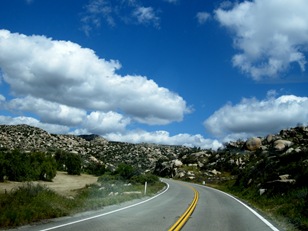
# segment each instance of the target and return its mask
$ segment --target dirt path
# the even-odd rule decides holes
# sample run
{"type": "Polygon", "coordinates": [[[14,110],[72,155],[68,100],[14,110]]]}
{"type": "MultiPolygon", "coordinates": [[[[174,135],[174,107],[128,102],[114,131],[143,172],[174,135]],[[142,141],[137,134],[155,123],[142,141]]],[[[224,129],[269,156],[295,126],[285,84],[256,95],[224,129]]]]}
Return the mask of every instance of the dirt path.
{"type": "MultiPolygon", "coordinates": [[[[47,187],[51,189],[62,195],[68,196],[73,195],[74,195],[74,190],[79,189],[84,187],[88,184],[92,184],[97,182],[97,177],[91,175],[83,174],[79,175],[81,176],[69,175],[65,172],[57,172],[56,176],[53,180],[53,182],[38,181],[34,181],[34,183],[40,183],[38,184],[49,186],[47,187]]],[[[17,188],[19,186],[26,184],[25,182],[14,182],[10,181],[8,182],[0,183],[0,193],[4,193],[5,191],[10,192],[13,188],[17,188]]]]}

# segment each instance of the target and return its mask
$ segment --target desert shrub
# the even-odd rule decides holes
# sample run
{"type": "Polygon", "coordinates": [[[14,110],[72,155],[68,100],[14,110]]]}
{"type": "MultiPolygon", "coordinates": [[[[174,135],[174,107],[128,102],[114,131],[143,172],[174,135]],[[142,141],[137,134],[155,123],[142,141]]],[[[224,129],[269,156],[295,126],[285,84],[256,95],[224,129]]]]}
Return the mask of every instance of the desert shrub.
{"type": "Polygon", "coordinates": [[[4,180],[4,178],[6,175],[6,167],[7,163],[6,163],[7,161],[5,157],[5,154],[4,153],[0,151],[0,182],[4,180]]]}
{"type": "Polygon", "coordinates": [[[112,175],[112,174],[108,172],[101,176],[99,176],[97,181],[101,183],[107,182],[112,183],[114,183],[119,180],[119,176],[117,175],[112,175]]]}
{"type": "Polygon", "coordinates": [[[67,153],[61,150],[57,150],[54,156],[55,159],[57,164],[57,170],[60,171],[66,171],[66,167],[65,165],[66,161],[67,153]]]}
{"type": "Polygon", "coordinates": [[[5,169],[6,171],[6,175],[9,180],[16,181],[20,181],[31,180],[34,174],[33,173],[33,168],[31,167],[29,155],[22,153],[18,150],[14,150],[14,151],[6,153],[5,157],[7,161],[6,162],[5,169]]]}
{"type": "Polygon", "coordinates": [[[33,178],[40,180],[43,180],[50,181],[56,176],[56,172],[57,168],[56,167],[56,163],[55,159],[50,155],[52,154],[48,154],[40,152],[35,152],[30,155],[30,161],[32,166],[33,178]]]}
{"type": "Polygon", "coordinates": [[[82,160],[80,156],[77,154],[67,152],[60,150],[59,150],[55,153],[55,157],[57,168],[57,170],[62,171],[67,171],[68,174],[73,175],[80,175],[81,173],[82,160]]]}
{"type": "Polygon", "coordinates": [[[122,164],[119,164],[114,173],[114,175],[118,175],[125,180],[129,180],[132,177],[137,174],[137,171],[131,166],[127,164],[123,163],[120,163],[122,164]]]}
{"type": "Polygon", "coordinates": [[[78,155],[71,153],[67,153],[65,163],[65,165],[67,169],[67,173],[71,175],[80,175],[81,173],[81,157],[78,155]]]}
{"type": "Polygon", "coordinates": [[[155,183],[159,181],[159,177],[155,175],[148,173],[146,174],[142,174],[133,176],[130,181],[133,183],[137,183],[144,184],[146,181],[148,184],[152,184],[155,183]]]}
{"type": "Polygon", "coordinates": [[[0,152],[0,181],[3,181],[5,176],[8,180],[17,181],[44,180],[50,181],[55,177],[56,173],[56,163],[54,159],[51,155],[42,152],[26,153],[20,152],[19,150],[15,150],[11,152],[0,152]]]}
{"type": "Polygon", "coordinates": [[[0,206],[1,210],[0,217],[0,226],[3,227],[16,226],[26,224],[43,219],[52,218],[67,215],[71,207],[70,200],[60,196],[51,190],[44,186],[29,183],[15,189],[11,192],[7,194],[0,194],[0,206]]]}
{"type": "MultiPolygon", "coordinates": [[[[143,191],[144,186],[139,184],[126,186],[125,182],[118,180],[121,175],[113,175],[110,173],[105,173],[105,174],[97,179],[102,184],[96,184],[88,185],[84,188],[76,191],[74,198],[69,198],[59,195],[45,186],[40,185],[38,184],[28,183],[5,194],[0,194],[0,227],[5,228],[27,224],[44,219],[48,219],[71,214],[92,209],[97,209],[109,205],[118,203],[142,197],[144,194],[124,194],[123,192],[128,190],[135,191],[143,191]]],[[[156,193],[164,187],[164,185],[161,181],[148,186],[147,191],[147,196],[156,193]]],[[[149,175],[146,176],[152,179],[149,175]]]]}
{"type": "Polygon", "coordinates": [[[84,167],[84,171],[89,174],[96,175],[94,176],[99,176],[103,175],[106,171],[105,165],[98,163],[94,163],[92,162],[90,163],[86,166],[84,167]]]}

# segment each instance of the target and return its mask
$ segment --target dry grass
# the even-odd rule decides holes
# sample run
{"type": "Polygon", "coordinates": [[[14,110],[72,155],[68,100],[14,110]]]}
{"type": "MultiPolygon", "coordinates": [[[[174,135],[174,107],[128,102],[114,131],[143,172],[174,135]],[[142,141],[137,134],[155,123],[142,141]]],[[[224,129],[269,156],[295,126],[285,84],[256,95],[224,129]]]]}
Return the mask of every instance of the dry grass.
{"type": "MultiPolygon", "coordinates": [[[[58,171],[56,176],[53,180],[52,182],[40,181],[35,181],[32,183],[37,184],[46,185],[47,187],[61,195],[68,196],[76,194],[76,190],[83,188],[87,185],[93,184],[97,182],[98,177],[97,177],[90,175],[85,174],[77,175],[69,175],[65,172],[58,171]]],[[[8,181],[6,182],[0,182],[0,193],[5,193],[5,191],[10,192],[12,189],[17,188],[26,184],[25,182],[16,182],[8,181]]]]}

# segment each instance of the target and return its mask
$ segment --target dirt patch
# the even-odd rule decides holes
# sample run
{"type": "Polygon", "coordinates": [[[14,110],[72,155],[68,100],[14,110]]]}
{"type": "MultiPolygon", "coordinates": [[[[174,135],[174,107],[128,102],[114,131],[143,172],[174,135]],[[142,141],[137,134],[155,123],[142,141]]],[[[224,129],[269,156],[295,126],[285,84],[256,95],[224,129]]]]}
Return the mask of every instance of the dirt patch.
{"type": "MultiPolygon", "coordinates": [[[[79,175],[81,176],[73,175],[69,175],[65,172],[57,172],[57,174],[55,178],[54,178],[52,182],[39,181],[35,181],[32,183],[38,183],[42,185],[44,185],[62,195],[68,196],[73,195],[74,195],[76,190],[79,189],[83,188],[88,184],[92,184],[97,182],[97,177],[91,175],[83,174],[79,175]]],[[[14,182],[10,181],[8,182],[0,183],[0,193],[5,193],[5,191],[9,192],[13,189],[23,185],[27,183],[23,182],[14,182]]]]}

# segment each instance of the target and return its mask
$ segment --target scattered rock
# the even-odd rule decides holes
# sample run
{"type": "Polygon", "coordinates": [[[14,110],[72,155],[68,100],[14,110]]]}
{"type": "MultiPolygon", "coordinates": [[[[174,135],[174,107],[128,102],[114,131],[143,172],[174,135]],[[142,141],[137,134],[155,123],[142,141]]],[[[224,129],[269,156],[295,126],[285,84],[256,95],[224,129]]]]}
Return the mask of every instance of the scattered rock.
{"type": "Polygon", "coordinates": [[[269,144],[270,143],[273,141],[274,137],[272,134],[268,134],[270,135],[267,135],[266,140],[269,144]]]}
{"type": "Polygon", "coordinates": [[[198,164],[188,164],[189,167],[198,167],[198,164]]]}
{"type": "Polygon", "coordinates": [[[285,175],[281,175],[279,176],[280,180],[285,180],[289,179],[290,175],[288,174],[283,174],[285,175]]]}
{"type": "Polygon", "coordinates": [[[213,170],[209,172],[212,173],[214,175],[220,175],[221,173],[221,172],[216,170],[216,169],[213,170]]]}
{"type": "MultiPolygon", "coordinates": [[[[222,179],[220,170],[234,171],[236,175],[239,170],[246,170],[243,172],[253,172],[257,174],[254,168],[266,158],[266,166],[276,166],[282,158],[291,158],[298,153],[306,153],[308,142],[308,127],[296,128],[285,130],[276,135],[269,135],[263,139],[256,137],[244,141],[238,140],[226,144],[224,148],[216,151],[210,150],[204,150],[180,146],[174,146],[150,144],[134,144],[108,141],[100,136],[94,135],[77,136],[71,135],[60,135],[50,134],[44,130],[26,125],[0,125],[0,148],[3,150],[10,150],[19,149],[25,152],[39,151],[55,153],[58,150],[79,154],[83,158],[84,167],[87,164],[103,164],[107,170],[114,171],[120,163],[124,163],[134,166],[142,173],[146,172],[155,174],[166,177],[176,177],[186,179],[202,180],[211,178],[213,180],[222,179]],[[258,155],[253,151],[259,150],[258,155]],[[275,152],[280,153],[277,156],[275,152]]],[[[288,183],[296,183],[295,180],[284,175],[280,175],[278,180],[279,171],[273,170],[268,181],[276,180],[275,182],[284,186],[288,183]]],[[[260,184],[259,188],[262,188],[265,181],[261,183],[254,175],[247,177],[245,184],[252,178],[251,185],[260,184]]],[[[306,157],[302,157],[302,166],[308,166],[308,161],[306,157]]],[[[298,175],[293,177],[298,180],[298,175]]]]}
{"type": "Polygon", "coordinates": [[[128,191],[126,192],[121,193],[125,195],[138,194],[142,194],[142,192],[138,191],[128,191]]]}
{"type": "Polygon", "coordinates": [[[259,190],[259,194],[260,196],[264,194],[266,191],[267,190],[262,188],[260,189],[259,190]]]}
{"type": "Polygon", "coordinates": [[[291,146],[292,146],[293,143],[291,141],[285,140],[276,140],[274,143],[274,147],[276,151],[282,151],[291,146]]]}
{"type": "Polygon", "coordinates": [[[173,161],[174,168],[175,167],[180,167],[184,164],[179,160],[177,159],[173,161]]]}
{"type": "Polygon", "coordinates": [[[262,143],[260,138],[254,137],[249,139],[248,139],[245,144],[246,148],[250,151],[255,151],[259,149],[261,147],[262,143]]]}
{"type": "Polygon", "coordinates": [[[185,176],[185,172],[179,172],[178,175],[179,178],[183,178],[185,176]]]}

